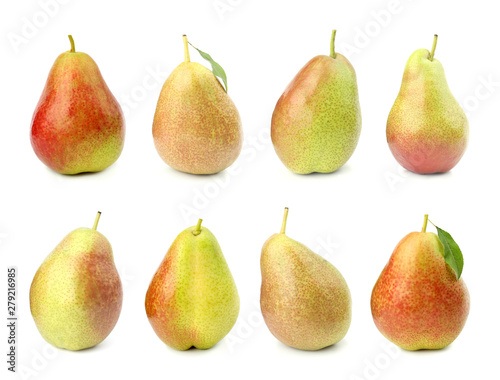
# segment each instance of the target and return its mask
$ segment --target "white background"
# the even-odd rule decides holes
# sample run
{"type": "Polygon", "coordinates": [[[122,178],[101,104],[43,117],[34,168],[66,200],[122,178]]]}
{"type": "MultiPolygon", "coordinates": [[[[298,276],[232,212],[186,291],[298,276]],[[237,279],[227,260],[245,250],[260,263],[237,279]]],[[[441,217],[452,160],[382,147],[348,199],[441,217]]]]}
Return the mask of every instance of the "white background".
{"type": "MultiPolygon", "coordinates": [[[[498,170],[500,63],[498,9],[492,8],[493,1],[280,1],[235,0],[175,1],[97,1],[67,0],[48,16],[40,4],[46,1],[2,2],[0,20],[2,30],[0,70],[0,148],[1,182],[0,214],[1,282],[6,289],[6,266],[19,266],[19,365],[37,374],[38,379],[87,379],[91,377],[170,378],[202,376],[221,379],[248,378],[401,379],[495,377],[498,358],[498,266],[498,170]],[[409,232],[420,230],[425,212],[435,224],[450,232],[461,247],[466,260],[463,275],[471,293],[471,313],[462,334],[451,346],[440,351],[406,352],[390,346],[373,324],[369,304],[372,287],[398,241],[409,232]],[[54,59],[69,48],[68,33],[74,36],[77,49],[93,56],[110,88],[126,109],[127,133],[123,154],[113,166],[98,174],[62,176],[46,168],[33,153],[29,140],[30,119],[54,59]],[[91,227],[97,210],[103,211],[99,229],[113,245],[116,263],[124,284],[124,302],[121,316],[112,334],[98,347],[80,352],[51,349],[40,336],[30,315],[28,297],[30,283],[40,263],[69,231],[82,226],[91,227]],[[328,54],[331,28],[337,28],[337,52],[347,54],[357,72],[363,123],[359,146],[346,166],[334,174],[301,176],[289,172],[278,159],[268,138],[271,115],[276,101],[296,72],[315,55],[328,54]],[[214,176],[195,176],[177,172],[166,166],[155,151],[151,133],[153,114],[162,82],[183,59],[182,33],[186,33],[194,45],[211,54],[226,70],[230,94],[242,116],[246,143],[237,167],[214,176]],[[238,286],[241,299],[240,317],[231,334],[209,351],[178,352],[164,345],[155,335],[145,315],[144,298],[150,280],[172,241],[185,228],[196,223],[198,216],[217,237],[238,286]],[[330,260],[344,274],[353,295],[353,317],[351,327],[343,342],[319,352],[305,352],[289,348],[275,339],[263,323],[258,304],[260,289],[259,251],[267,238],[279,230],[284,206],[290,207],[287,234],[330,260]],[[435,57],[443,63],[452,92],[467,111],[471,130],[469,147],[461,162],[449,174],[421,176],[402,170],[391,155],[384,138],[387,115],[398,92],[406,60],[416,48],[431,48],[434,32],[440,35],[435,57]],[[23,36],[23,25],[34,18],[39,27],[16,49],[10,41],[13,35],[23,36]],[[149,90],[142,86],[151,71],[159,70],[161,79],[149,80],[149,90]],[[220,14],[213,4],[227,4],[230,10],[220,14]],[[386,345],[397,353],[391,357],[385,353],[386,345]],[[124,104],[128,96],[134,106],[124,104]]],[[[0,338],[1,354],[7,349],[6,338],[0,338]]],[[[1,305],[5,305],[6,290],[0,291],[1,305]]],[[[193,49],[191,59],[203,62],[193,49]]],[[[2,379],[6,366],[2,358],[2,379]]]]}

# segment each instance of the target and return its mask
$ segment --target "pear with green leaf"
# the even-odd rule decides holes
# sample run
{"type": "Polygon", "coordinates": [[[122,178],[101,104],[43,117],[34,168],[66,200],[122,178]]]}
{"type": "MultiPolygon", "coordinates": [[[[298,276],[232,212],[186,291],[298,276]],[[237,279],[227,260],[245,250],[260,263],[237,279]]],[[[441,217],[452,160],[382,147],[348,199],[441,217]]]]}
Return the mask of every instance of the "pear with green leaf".
{"type": "Polygon", "coordinates": [[[212,72],[199,63],[191,62],[189,52],[187,36],[183,35],[184,43],[185,61],[176,67],[167,79],[162,88],[158,101],[153,123],[153,135],[155,146],[161,158],[170,166],[179,171],[195,174],[212,174],[220,172],[230,166],[237,158],[241,150],[243,137],[240,117],[237,109],[227,92],[227,80],[223,69],[207,54],[197,49],[203,58],[209,61],[213,68],[212,72]],[[226,87],[224,88],[215,75],[221,77],[226,87]]]}
{"type": "Polygon", "coordinates": [[[441,349],[452,343],[458,336],[466,323],[470,306],[469,292],[461,276],[463,265],[463,258],[460,249],[449,233],[437,227],[438,235],[426,231],[429,216],[425,215],[422,232],[413,232],[404,237],[396,247],[389,261],[382,272],[372,291],[371,302],[372,316],[377,327],[384,336],[399,347],[409,350],[432,349],[441,349]]]}

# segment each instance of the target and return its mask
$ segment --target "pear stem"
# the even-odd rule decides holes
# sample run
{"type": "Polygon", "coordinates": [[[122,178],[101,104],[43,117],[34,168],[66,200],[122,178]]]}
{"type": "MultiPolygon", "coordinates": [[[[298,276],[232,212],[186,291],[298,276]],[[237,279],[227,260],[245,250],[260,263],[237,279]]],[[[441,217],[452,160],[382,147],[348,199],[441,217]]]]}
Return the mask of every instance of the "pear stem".
{"type": "Polygon", "coordinates": [[[429,60],[432,61],[433,61],[434,55],[436,48],[438,36],[436,33],[434,36],[433,45],[429,56],[429,60]]]}
{"type": "Polygon", "coordinates": [[[99,210],[98,212],[95,219],[94,224],[92,228],[92,230],[96,231],[95,230],[97,229],[97,225],[98,225],[101,214],[101,213],[99,210]]]}
{"type": "Polygon", "coordinates": [[[74,40],[72,36],[73,35],[68,35],[69,41],[70,39],[71,48],[70,52],[74,53],[75,51],[75,45],[74,40]]]}
{"type": "Polygon", "coordinates": [[[191,233],[196,236],[200,234],[201,233],[201,229],[202,219],[199,219],[197,225],[195,226],[195,230],[191,233]]]}
{"type": "Polygon", "coordinates": [[[285,234],[286,225],[288,213],[289,210],[287,206],[286,208],[285,206],[284,213],[280,234],[285,234]]]}
{"type": "Polygon", "coordinates": [[[335,47],[335,41],[336,31],[335,29],[333,30],[332,31],[330,46],[330,57],[331,57],[335,59],[336,58],[335,47]]]}
{"type": "Polygon", "coordinates": [[[190,58],[188,44],[187,36],[184,33],[183,38],[184,48],[185,62],[190,62],[190,58]]]}
{"type": "Polygon", "coordinates": [[[424,221],[423,225],[422,230],[421,232],[425,233],[426,231],[428,220],[428,214],[425,214],[424,217],[424,221]]]}

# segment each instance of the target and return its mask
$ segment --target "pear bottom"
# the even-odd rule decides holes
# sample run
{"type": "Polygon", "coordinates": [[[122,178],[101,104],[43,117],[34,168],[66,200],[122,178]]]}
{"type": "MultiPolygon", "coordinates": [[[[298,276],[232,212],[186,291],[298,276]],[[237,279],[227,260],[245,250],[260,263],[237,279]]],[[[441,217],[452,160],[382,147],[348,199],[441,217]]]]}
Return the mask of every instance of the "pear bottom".
{"type": "Polygon", "coordinates": [[[422,174],[445,173],[449,171],[457,165],[464,153],[466,147],[465,143],[459,146],[451,145],[444,142],[440,144],[438,141],[418,142],[411,140],[407,140],[404,136],[392,137],[389,143],[389,147],[393,155],[401,166],[408,170],[418,174],[422,174]]]}

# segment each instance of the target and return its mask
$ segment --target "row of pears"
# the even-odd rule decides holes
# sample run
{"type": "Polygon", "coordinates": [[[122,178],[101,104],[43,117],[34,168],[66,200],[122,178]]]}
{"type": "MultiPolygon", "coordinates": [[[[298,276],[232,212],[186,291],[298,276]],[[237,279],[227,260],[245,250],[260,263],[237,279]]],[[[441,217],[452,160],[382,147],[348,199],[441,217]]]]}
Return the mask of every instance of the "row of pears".
{"type": "MultiPolygon", "coordinates": [[[[470,302],[467,288],[462,278],[463,258],[460,249],[449,233],[437,227],[437,234],[426,231],[428,219],[426,214],[421,232],[411,232],[399,242],[373,288],[371,299],[371,311],[376,326],[387,339],[406,350],[441,349],[454,341],[463,329],[469,312],[470,302]]],[[[115,266],[111,244],[97,229],[99,212],[93,227],[76,229],[68,234],[55,248],[38,269],[31,284],[30,295],[31,312],[37,327],[44,339],[53,345],[70,350],[79,350],[92,347],[100,343],[111,333],[120,316],[123,294],[120,278],[115,266]]],[[[177,236],[154,275],[146,294],[145,303],[146,314],[155,333],[165,344],[178,350],[209,349],[228,334],[238,319],[240,300],[235,282],[216,238],[202,223],[201,218],[195,226],[187,228],[177,236]]],[[[351,324],[351,294],[346,281],[338,269],[328,261],[285,233],[288,211],[285,207],[281,231],[271,236],[263,245],[260,261],[262,280],[260,302],[263,317],[271,333],[284,344],[302,350],[317,350],[333,345],[344,338],[351,324]]]]}
{"type": "MultiPolygon", "coordinates": [[[[74,39],[70,36],[71,50],[63,53],[56,59],[34,113],[31,125],[31,143],[36,154],[45,165],[62,174],[72,174],[101,171],[115,162],[123,150],[125,134],[125,120],[119,104],[107,86],[96,64],[89,55],[75,51],[74,39]]],[[[277,102],[271,121],[271,137],[276,153],[286,167],[295,173],[306,174],[314,172],[329,173],[336,171],[348,161],[356,148],[361,131],[361,114],[355,70],[347,58],[335,51],[335,29],[331,35],[330,54],[313,57],[295,76],[277,102]]],[[[237,108],[227,93],[227,79],[223,68],[208,54],[195,48],[211,65],[212,71],[199,63],[191,62],[187,37],[183,35],[185,60],[173,70],[161,89],[153,121],[153,137],[155,146],[161,158],[170,166],[179,171],[195,174],[215,174],[229,167],[238,157],[243,145],[242,123],[237,108]]],[[[404,168],[417,173],[432,173],[449,171],[458,163],[467,146],[469,129],[466,116],[449,89],[441,63],[434,56],[437,40],[435,35],[432,50],[419,49],[411,55],[406,65],[400,90],[388,117],[386,133],[388,145],[395,158],[404,168]]]]}

